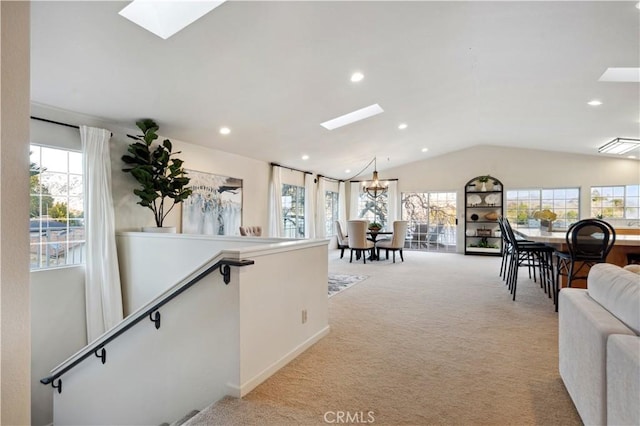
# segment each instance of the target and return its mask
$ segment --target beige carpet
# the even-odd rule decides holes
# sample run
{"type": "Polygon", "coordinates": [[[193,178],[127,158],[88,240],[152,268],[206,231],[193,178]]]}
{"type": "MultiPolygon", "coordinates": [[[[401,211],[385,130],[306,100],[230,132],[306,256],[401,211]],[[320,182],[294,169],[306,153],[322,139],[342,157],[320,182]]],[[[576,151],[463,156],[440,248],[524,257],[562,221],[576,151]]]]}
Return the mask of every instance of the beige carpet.
{"type": "Polygon", "coordinates": [[[330,273],[368,275],[368,279],[329,299],[331,333],[242,399],[228,398],[204,410],[188,424],[195,425],[303,425],[336,423],[338,412],[345,413],[341,419],[383,425],[572,425],[582,423],[558,375],[557,318],[553,304],[538,285],[527,279],[526,269],[522,269],[515,303],[498,275],[500,258],[406,251],[404,263],[387,261],[349,264],[348,257],[340,261],[338,251],[331,251],[329,263],[330,273]]]}

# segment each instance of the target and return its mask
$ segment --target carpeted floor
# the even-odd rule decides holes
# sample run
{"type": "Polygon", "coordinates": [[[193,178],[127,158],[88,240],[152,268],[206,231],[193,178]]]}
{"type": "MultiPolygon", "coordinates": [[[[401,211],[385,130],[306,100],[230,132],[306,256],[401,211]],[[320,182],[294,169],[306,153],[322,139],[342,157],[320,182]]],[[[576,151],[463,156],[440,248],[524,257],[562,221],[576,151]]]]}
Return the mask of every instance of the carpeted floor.
{"type": "Polygon", "coordinates": [[[518,287],[518,298],[514,303],[498,274],[500,258],[440,253],[405,252],[405,262],[350,263],[336,252],[330,252],[329,273],[370,276],[365,281],[329,299],[331,333],[242,399],[228,398],[204,410],[190,421],[190,425],[306,425],[334,423],[363,423],[388,425],[580,425],[580,419],[558,375],[557,318],[552,301],[523,272],[518,287]]]}

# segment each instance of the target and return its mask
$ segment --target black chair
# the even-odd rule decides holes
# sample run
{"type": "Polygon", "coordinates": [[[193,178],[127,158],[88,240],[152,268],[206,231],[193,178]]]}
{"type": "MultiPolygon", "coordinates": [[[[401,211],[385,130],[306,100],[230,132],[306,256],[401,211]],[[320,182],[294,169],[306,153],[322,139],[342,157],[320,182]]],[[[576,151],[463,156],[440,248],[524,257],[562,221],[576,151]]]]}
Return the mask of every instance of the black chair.
{"type": "MultiPolygon", "coordinates": [[[[540,285],[548,295],[548,297],[552,297],[552,293],[556,294],[556,284],[554,278],[552,256],[554,252],[553,247],[540,243],[517,239],[508,220],[503,217],[499,220],[502,223],[501,228],[505,231],[509,259],[507,267],[506,277],[507,285],[515,301],[519,267],[526,266],[530,269],[530,279],[532,271],[534,282],[536,281],[536,268],[539,270],[540,285]]],[[[554,296],[553,300],[557,310],[557,298],[554,296]]]]}
{"type": "Polygon", "coordinates": [[[615,242],[616,236],[614,228],[608,223],[599,219],[585,219],[572,224],[567,231],[566,236],[566,243],[569,251],[555,251],[554,255],[557,259],[556,281],[558,284],[561,275],[567,277],[567,287],[571,287],[573,280],[582,279],[586,279],[588,271],[581,275],[581,271],[586,268],[588,269],[595,264],[600,263],[604,263],[615,242]],[[580,264],[576,269],[576,263],[580,264]]]}

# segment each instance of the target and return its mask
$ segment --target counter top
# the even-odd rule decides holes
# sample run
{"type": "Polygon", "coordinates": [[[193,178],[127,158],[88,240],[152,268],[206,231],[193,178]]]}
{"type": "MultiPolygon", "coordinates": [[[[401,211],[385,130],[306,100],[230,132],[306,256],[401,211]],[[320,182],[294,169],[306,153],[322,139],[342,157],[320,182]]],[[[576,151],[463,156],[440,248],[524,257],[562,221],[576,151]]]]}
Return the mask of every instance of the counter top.
{"type": "MultiPolygon", "coordinates": [[[[538,228],[513,228],[514,233],[532,241],[548,243],[561,244],[566,243],[566,231],[558,232],[553,232],[543,231],[538,228]]],[[[616,234],[615,246],[640,246],[640,235],[620,235],[616,234]]]]}

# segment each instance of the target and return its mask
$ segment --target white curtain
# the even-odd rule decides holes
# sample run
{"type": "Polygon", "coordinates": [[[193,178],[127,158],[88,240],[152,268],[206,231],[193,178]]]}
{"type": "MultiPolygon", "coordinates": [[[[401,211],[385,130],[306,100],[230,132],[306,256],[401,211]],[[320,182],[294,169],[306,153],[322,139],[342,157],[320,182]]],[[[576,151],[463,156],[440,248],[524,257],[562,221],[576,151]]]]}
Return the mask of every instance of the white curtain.
{"type": "Polygon", "coordinates": [[[282,205],[282,192],[281,169],[279,166],[273,165],[272,168],[269,203],[269,231],[268,235],[271,237],[281,237],[283,234],[282,205]]]}
{"type": "Polygon", "coordinates": [[[326,220],[325,197],[325,179],[319,176],[318,177],[317,189],[316,206],[316,238],[326,238],[326,220]]]}
{"type": "Polygon", "coordinates": [[[347,215],[346,202],[346,183],[340,180],[338,188],[338,219],[346,230],[347,215]]]}
{"type": "Polygon", "coordinates": [[[398,190],[398,183],[395,179],[394,181],[387,181],[388,185],[388,207],[387,205],[388,212],[387,227],[392,230],[393,227],[393,222],[400,219],[399,206],[400,202],[398,190]]]}
{"type": "Polygon", "coordinates": [[[85,283],[87,334],[88,342],[91,342],[123,319],[122,296],[115,239],[115,224],[111,185],[111,165],[109,153],[110,131],[80,125],[83,158],[85,235],[86,243],[86,276],[85,283]]]}
{"type": "Polygon", "coordinates": [[[362,183],[360,182],[350,182],[350,189],[349,218],[350,220],[359,219],[359,199],[362,183]]]}
{"type": "Polygon", "coordinates": [[[316,220],[316,211],[315,207],[316,203],[316,185],[314,175],[306,172],[304,176],[305,192],[305,238],[309,238],[312,239],[316,237],[316,231],[315,226],[316,220]]]}

